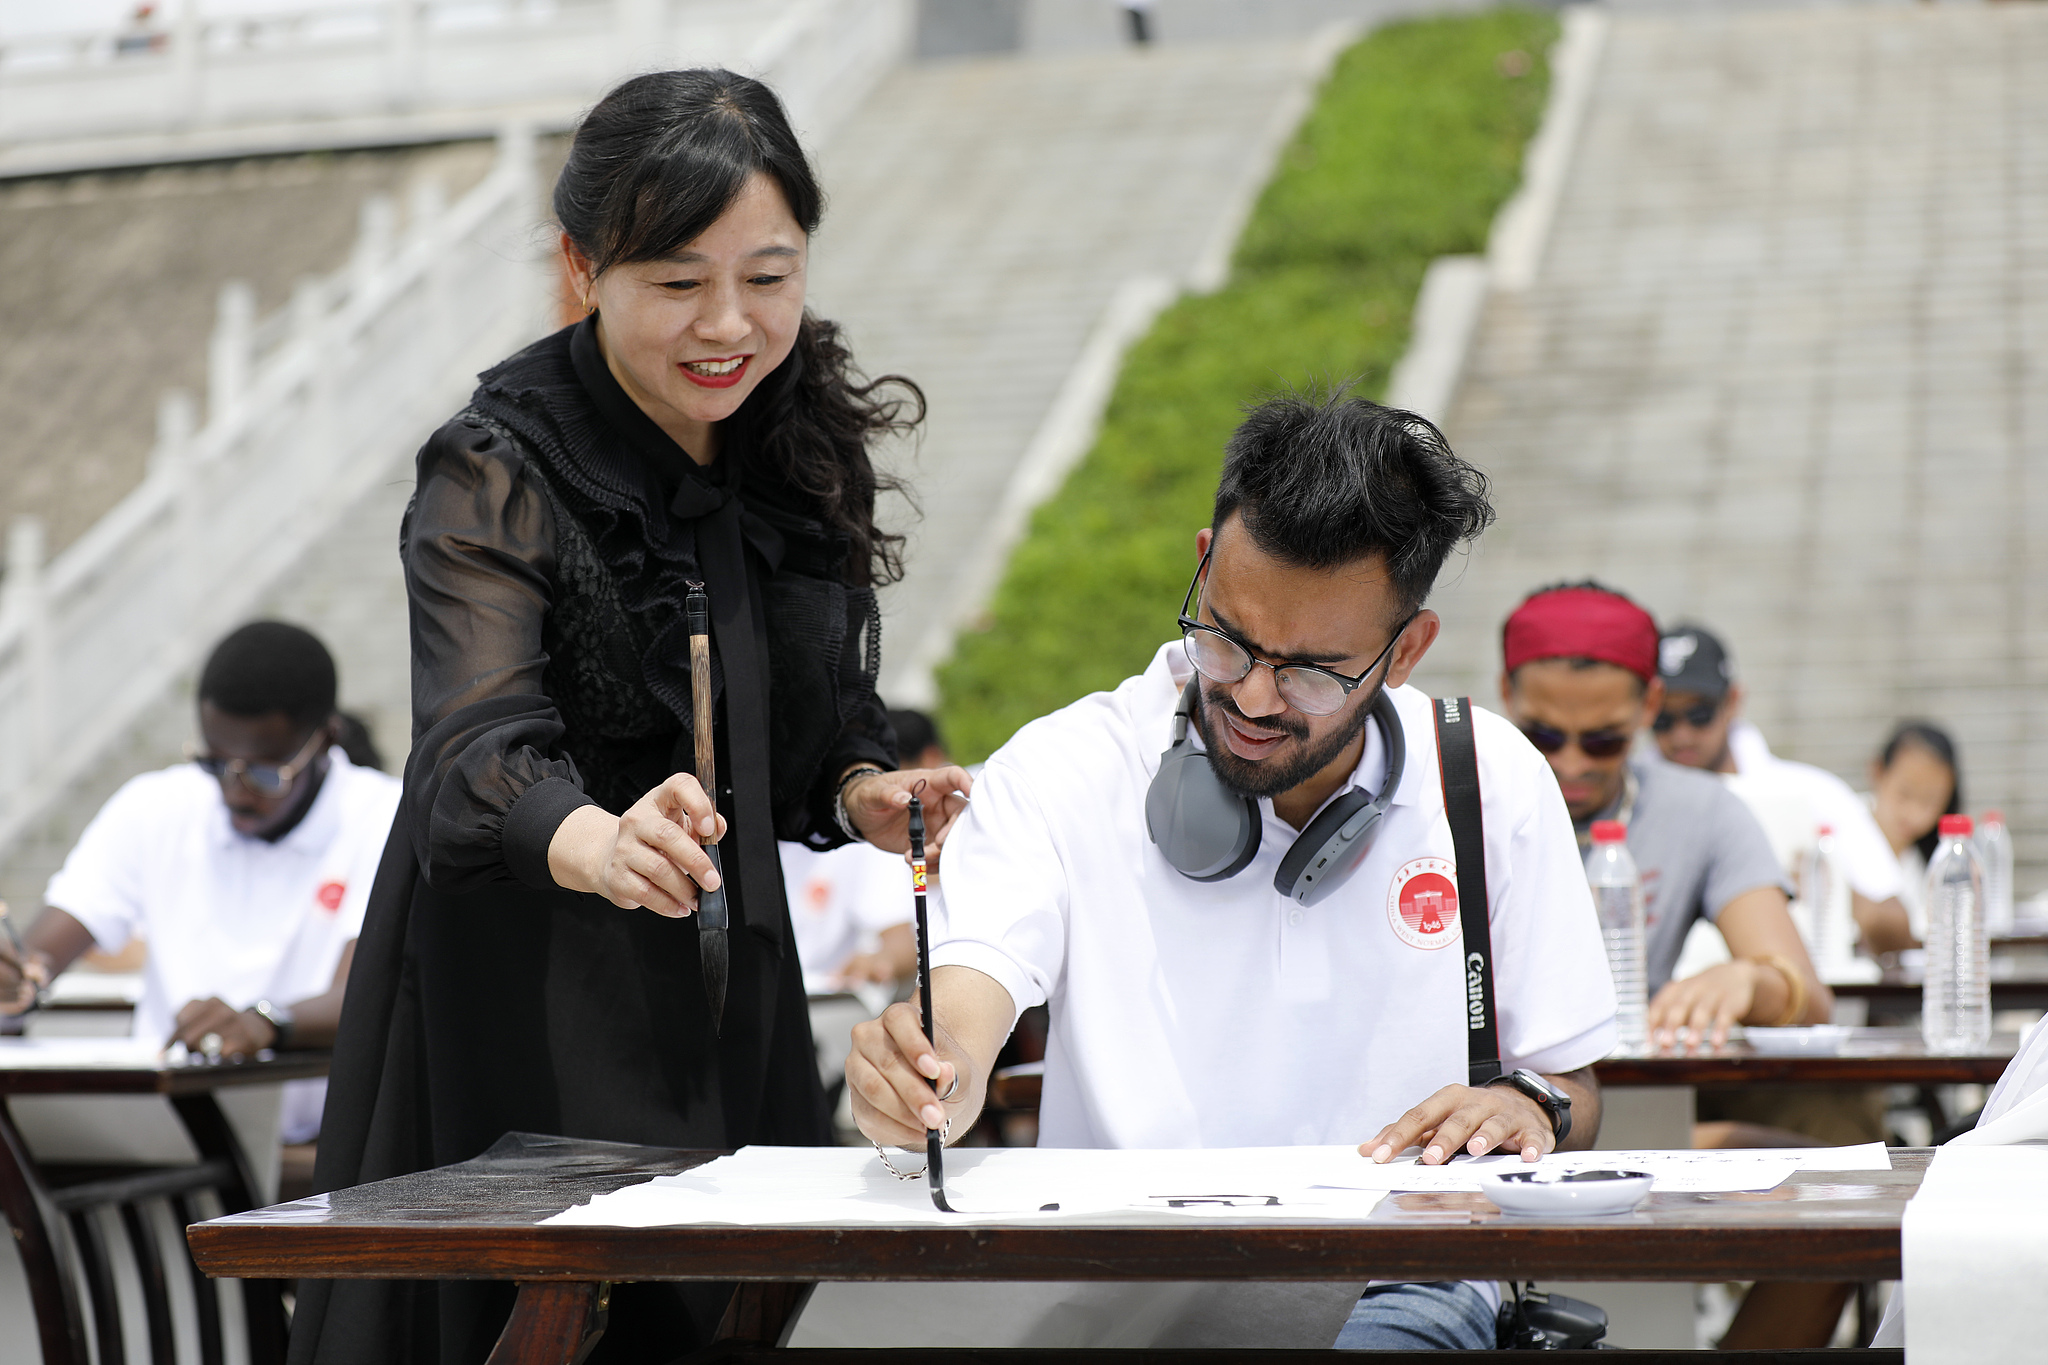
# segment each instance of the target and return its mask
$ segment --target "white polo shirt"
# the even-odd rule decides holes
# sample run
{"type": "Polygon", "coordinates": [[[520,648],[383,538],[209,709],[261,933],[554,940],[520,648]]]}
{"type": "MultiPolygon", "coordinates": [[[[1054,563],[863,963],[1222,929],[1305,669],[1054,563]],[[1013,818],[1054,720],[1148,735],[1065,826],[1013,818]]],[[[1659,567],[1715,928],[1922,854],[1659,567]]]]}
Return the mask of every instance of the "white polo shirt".
{"type": "MultiPolygon", "coordinates": [[[[1757,727],[1743,719],[1731,726],[1728,746],[1739,776],[1759,776],[1783,782],[1806,796],[1815,825],[1826,824],[1833,828],[1834,859],[1848,885],[1870,901],[1881,901],[1901,894],[1900,868],[1867,803],[1838,776],[1816,766],[1775,756],[1757,727]]],[[[1803,843],[1810,848],[1813,834],[1809,830],[1803,843]]]]}
{"type": "MultiPolygon", "coordinates": [[[[945,856],[947,915],[932,962],[978,969],[1006,987],[1018,1009],[1052,1003],[1039,1141],[1044,1146],[1140,1148],[1362,1143],[1420,1099],[1467,1078],[1464,970],[1451,835],[1443,810],[1430,698],[1410,686],[1392,692],[1406,735],[1407,765],[1371,853],[1351,879],[1317,907],[1302,908],[1273,890],[1272,875],[1296,834],[1264,800],[1260,852],[1234,879],[1198,884],[1171,868],[1146,835],[1143,807],[1189,667],[1178,640],[1163,646],[1145,673],[1026,726],[987,763],[945,856]]],[[[1615,996],[1570,819],[1547,763],[1504,719],[1474,707],[1503,1065],[1556,1073],[1591,1064],[1615,1046],[1615,996]]],[[[1384,779],[1386,756],[1374,725],[1349,783],[1373,791],[1384,779]]]]}
{"type": "MultiPolygon", "coordinates": [[[[910,869],[902,858],[860,840],[821,854],[797,842],[783,841],[779,847],[796,944],[808,991],[815,994],[838,989],[836,976],[855,953],[875,951],[881,931],[911,921],[914,916],[910,869]]],[[[928,915],[934,909],[928,897],[928,915]]]]}
{"type": "MultiPolygon", "coordinates": [[[[45,902],[79,919],[103,951],[117,951],[138,934],[149,942],[143,993],[134,1015],[133,1036],[161,1041],[170,1035],[176,1011],[191,1000],[217,996],[240,1009],[264,998],[283,1005],[322,993],[330,986],[344,949],[359,933],[371,885],[396,811],[402,784],[387,774],[351,765],[338,747],[329,750],[330,769],[306,817],[275,843],[235,832],[216,780],[191,763],[140,775],[123,785],[91,821],[46,890],[45,902]]],[[[323,1080],[288,1086],[285,1120],[287,1138],[317,1125],[323,1080]]]]}

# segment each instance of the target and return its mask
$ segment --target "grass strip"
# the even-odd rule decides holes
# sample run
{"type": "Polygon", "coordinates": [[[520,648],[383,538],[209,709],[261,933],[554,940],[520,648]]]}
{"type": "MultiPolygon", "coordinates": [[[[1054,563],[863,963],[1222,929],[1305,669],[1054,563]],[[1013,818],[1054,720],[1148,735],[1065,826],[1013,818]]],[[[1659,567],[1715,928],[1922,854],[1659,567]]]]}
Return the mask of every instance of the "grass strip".
{"type": "Polygon", "coordinates": [[[938,676],[942,724],[956,757],[983,759],[1027,721],[1139,671],[1174,629],[1174,614],[1194,563],[1193,534],[1206,524],[1225,443],[1247,404],[1284,389],[1357,380],[1359,393],[1378,398],[1405,345],[1414,302],[1427,264],[1437,255],[1482,251],[1493,215],[1517,185],[1523,148],[1539,121],[1547,86],[1545,53],[1557,35],[1556,18],[1544,11],[1512,6],[1469,16],[1408,21],[1378,29],[1342,54],[1264,191],[1240,241],[1228,284],[1214,295],[1185,297],[1167,311],[1126,359],[1096,443],[1056,495],[1037,510],[982,621],[962,636],[938,676]]]}

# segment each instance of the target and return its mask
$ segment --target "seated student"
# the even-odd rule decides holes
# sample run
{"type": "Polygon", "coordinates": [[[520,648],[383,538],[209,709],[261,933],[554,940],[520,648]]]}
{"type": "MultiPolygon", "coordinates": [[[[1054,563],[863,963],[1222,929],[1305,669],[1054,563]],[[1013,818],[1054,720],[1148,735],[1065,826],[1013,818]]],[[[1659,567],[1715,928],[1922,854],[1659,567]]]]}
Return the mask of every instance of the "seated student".
{"type": "MultiPolygon", "coordinates": [[[[1448,551],[1491,521],[1483,475],[1451,453],[1434,427],[1408,413],[1343,398],[1270,400],[1253,411],[1230,442],[1210,528],[1198,532],[1180,639],[1161,647],[1144,673],[1025,726],[989,760],[946,852],[947,924],[933,950],[937,1048],[907,1002],[860,1028],[846,1069],[858,1126],[876,1143],[922,1148],[927,1127],[966,1133],[982,1107],[994,1057],[1023,1009],[1050,1002],[1040,1146],[1130,1148],[1361,1143],[1363,1157],[1382,1162],[1416,1144],[1428,1163],[1499,1148],[1532,1160],[1556,1146],[1587,1147],[1598,1126],[1599,1092],[1589,1066],[1614,1046],[1613,994],[1567,814],[1543,763],[1498,716],[1463,707],[1476,746],[1498,1031],[1498,1084],[1468,1068],[1468,958],[1438,765],[1432,701],[1405,684],[1441,628],[1423,604],[1448,551]],[[1363,861],[1317,904],[1303,904],[1275,886],[1299,838],[1314,848],[1381,806],[1363,861]],[[1153,840],[1147,811],[1182,812],[1204,791],[1239,827],[1207,837],[1183,825],[1153,840]]],[[[1354,1308],[1340,1346],[1491,1348],[1497,1295],[1492,1284],[1377,1284],[1354,1308]]]]}
{"type": "Polygon", "coordinates": [[[1627,826],[1627,844],[1642,878],[1647,912],[1646,957],[1651,1038],[1661,1045],[1723,1040],[1732,1024],[1787,1025],[1828,1021],[1833,998],[1817,977],[1789,914],[1786,881],[1765,834],[1737,796],[1713,778],[1653,756],[1629,757],[1635,737],[1659,715],[1665,697],[1657,669],[1659,635],[1651,615],[1622,594],[1590,581],[1542,589],[1512,612],[1504,627],[1501,693],[1508,714],[1549,761],[1582,842],[1596,819],[1618,819],[1627,826]],[[1691,925],[1702,917],[1718,927],[1733,959],[1684,980],[1670,979],[1691,925]]]}
{"type": "Polygon", "coordinates": [[[898,752],[906,767],[942,767],[950,765],[953,761],[935,720],[923,711],[908,707],[888,710],[888,719],[896,734],[898,752]]]}
{"type": "Polygon", "coordinates": [[[915,951],[909,869],[901,857],[860,842],[819,853],[796,841],[778,842],[797,950],[808,993],[819,996],[862,983],[894,983],[915,974],[915,951]]]}
{"type": "MultiPolygon", "coordinates": [[[[138,934],[150,943],[133,1036],[234,1056],[287,1047],[327,1047],[333,1042],[354,942],[400,794],[396,778],[351,764],[335,742],[337,684],[333,659],[314,635],[282,622],[255,622],[222,639],[201,671],[198,688],[201,749],[196,761],[132,778],[97,813],[46,890],[45,907],[25,937],[27,968],[0,960],[0,990],[15,1013],[33,1001],[35,991],[93,946],[115,952],[138,934]]],[[[288,1084],[281,1131],[285,1142],[305,1142],[318,1133],[325,1082],[316,1080],[288,1084]]]]}
{"type": "Polygon", "coordinates": [[[1898,864],[1863,800],[1839,777],[1813,765],[1777,758],[1758,729],[1741,715],[1745,694],[1720,639],[1695,624],[1668,629],[1659,643],[1659,671],[1665,698],[1652,726],[1660,752],[1671,762],[1738,779],[1730,784],[1763,826],[1787,871],[1795,870],[1824,825],[1832,832],[1833,860],[1849,895],[1841,906],[1854,920],[1826,926],[1845,955],[1858,937],[1889,944],[1905,923],[1898,864]]]}
{"type": "Polygon", "coordinates": [[[1961,813],[1963,800],[1958,752],[1952,738],[1939,727],[1924,721],[1908,721],[1897,726],[1870,767],[1871,792],[1865,799],[1899,866],[1906,917],[1876,951],[1889,951],[1918,946],[1926,923],[1925,886],[1928,862],[1937,847],[1937,829],[1941,815],[1961,813]]]}

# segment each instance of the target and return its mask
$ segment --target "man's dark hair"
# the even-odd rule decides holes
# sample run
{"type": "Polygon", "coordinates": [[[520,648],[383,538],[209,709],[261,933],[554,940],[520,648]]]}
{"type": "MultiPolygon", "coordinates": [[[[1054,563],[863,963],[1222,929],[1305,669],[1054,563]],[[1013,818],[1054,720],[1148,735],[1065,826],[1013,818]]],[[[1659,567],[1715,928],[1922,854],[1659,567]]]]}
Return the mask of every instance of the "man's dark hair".
{"type": "Polygon", "coordinates": [[[1419,415],[1350,396],[1341,387],[1327,394],[1290,394],[1255,405],[1229,442],[1210,524],[1218,529],[1234,513],[1264,553],[1301,567],[1328,569],[1374,555],[1382,558],[1399,595],[1404,616],[1421,609],[1450,550],[1481,533],[1494,519],[1485,474],[1453,453],[1438,428],[1419,415]]]}
{"type": "Polygon", "coordinates": [[[305,731],[330,719],[336,710],[337,678],[333,657],[319,639],[302,628],[279,621],[256,621],[230,632],[212,651],[199,677],[198,698],[232,715],[249,718],[282,712],[299,728],[305,731]]]}
{"type": "Polygon", "coordinates": [[[944,748],[935,720],[922,711],[906,708],[888,710],[888,719],[896,734],[899,763],[908,763],[935,745],[944,748]]]}

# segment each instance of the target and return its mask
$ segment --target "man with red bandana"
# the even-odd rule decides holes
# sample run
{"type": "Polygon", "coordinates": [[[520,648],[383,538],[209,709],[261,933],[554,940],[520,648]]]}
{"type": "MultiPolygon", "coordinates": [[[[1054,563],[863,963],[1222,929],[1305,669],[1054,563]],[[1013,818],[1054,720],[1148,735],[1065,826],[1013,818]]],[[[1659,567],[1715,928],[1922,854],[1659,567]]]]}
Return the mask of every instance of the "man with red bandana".
{"type": "Polygon", "coordinates": [[[1659,630],[1649,613],[1622,594],[1591,581],[1547,588],[1529,596],[1509,617],[1503,631],[1504,670],[1499,684],[1506,712],[1548,760],[1584,847],[1595,820],[1619,820],[1627,826],[1627,844],[1642,877],[1647,911],[1646,962],[1651,998],[1648,1021],[1653,1043],[1663,1046],[1723,1041],[1733,1023],[1781,1026],[1827,1022],[1833,998],[1817,978],[1792,919],[1781,869],[1764,832],[1739,798],[1712,776],[1667,762],[1650,747],[1632,756],[1636,735],[1657,717],[1664,698],[1658,671],[1659,630]],[[1733,959],[1679,982],[1669,979],[1687,933],[1700,917],[1718,927],[1733,959]]]}

